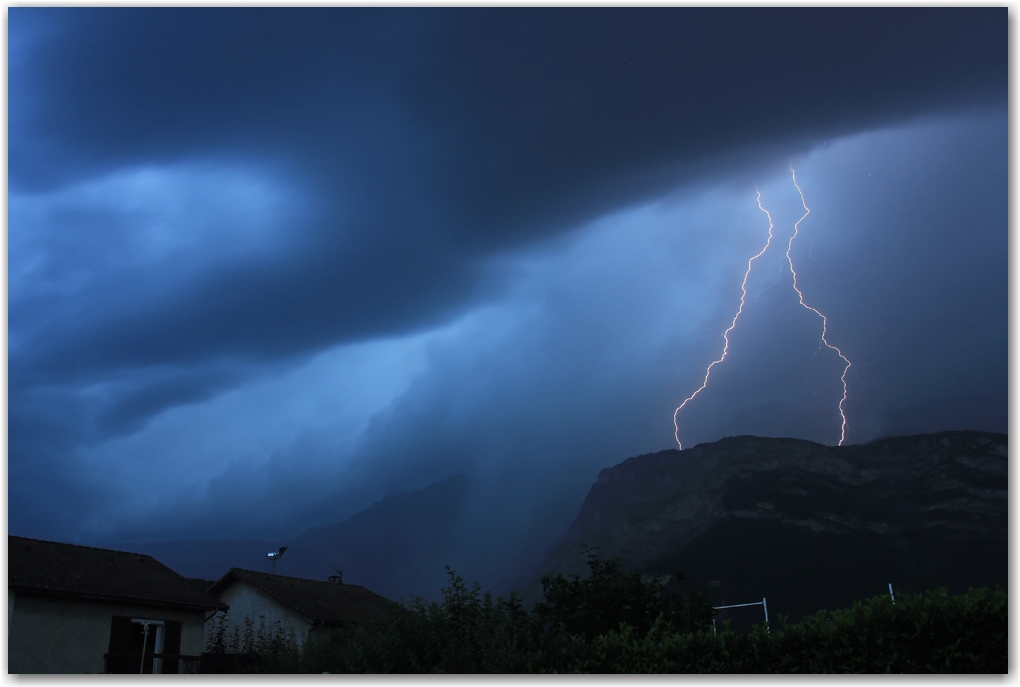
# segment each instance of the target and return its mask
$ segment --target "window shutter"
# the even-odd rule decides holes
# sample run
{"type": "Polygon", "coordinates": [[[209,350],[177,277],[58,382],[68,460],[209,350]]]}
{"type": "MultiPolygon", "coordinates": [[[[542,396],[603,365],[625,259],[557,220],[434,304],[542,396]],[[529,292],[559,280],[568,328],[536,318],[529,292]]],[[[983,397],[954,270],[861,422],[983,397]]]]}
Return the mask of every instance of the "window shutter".
{"type": "Polygon", "coordinates": [[[133,630],[131,618],[124,616],[112,616],[110,637],[106,667],[106,673],[138,673],[137,663],[141,656],[140,647],[132,647],[133,630]],[[134,670],[131,670],[131,664],[135,664],[134,670]],[[132,659],[132,650],[136,658],[132,659]]]}
{"type": "MultiPolygon", "coordinates": [[[[182,623],[178,621],[167,620],[164,624],[164,634],[163,649],[162,653],[166,655],[180,654],[180,650],[182,627],[182,623]]],[[[175,658],[168,658],[163,661],[162,673],[177,673],[179,668],[179,660],[175,658]]]]}
{"type": "Polygon", "coordinates": [[[108,651],[111,653],[123,652],[127,652],[131,650],[131,618],[126,616],[112,616],[110,639],[108,651]]]}

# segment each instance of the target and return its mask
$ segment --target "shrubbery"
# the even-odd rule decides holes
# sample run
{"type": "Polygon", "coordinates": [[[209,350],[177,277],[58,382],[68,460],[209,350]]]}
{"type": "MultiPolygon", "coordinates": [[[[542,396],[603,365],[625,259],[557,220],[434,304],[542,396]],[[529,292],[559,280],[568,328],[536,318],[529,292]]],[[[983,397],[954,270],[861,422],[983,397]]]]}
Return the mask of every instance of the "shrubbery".
{"type": "Polygon", "coordinates": [[[548,671],[602,673],[1008,673],[1007,623],[1008,617],[1006,591],[984,588],[954,596],[941,589],[921,594],[899,594],[895,606],[886,594],[855,603],[852,608],[830,612],[824,611],[791,625],[781,618],[772,623],[771,634],[760,624],[747,635],[725,631],[714,637],[711,632],[679,633],[654,626],[643,636],[629,627],[601,635],[589,642],[576,635],[558,656],[546,655],[542,668],[548,671]]]}
{"type": "Polygon", "coordinates": [[[589,640],[620,628],[621,624],[629,626],[641,634],[646,634],[657,620],[660,628],[689,632],[711,628],[713,609],[703,593],[689,593],[683,585],[684,575],[677,573],[674,591],[668,593],[659,579],[644,580],[638,572],[624,570],[621,559],[616,557],[606,561],[601,560],[590,549],[587,553],[590,574],[585,580],[576,575],[571,578],[547,575],[542,578],[545,601],[536,605],[534,613],[544,633],[580,635],[589,640]]]}
{"type": "Polygon", "coordinates": [[[494,599],[476,584],[469,588],[451,569],[441,603],[414,599],[377,628],[364,628],[348,636],[309,640],[302,649],[280,632],[260,638],[259,632],[240,648],[247,659],[233,664],[250,672],[419,673],[832,673],[1007,672],[1007,604],[1004,590],[977,589],[955,597],[943,590],[898,596],[895,606],[885,594],[856,604],[850,609],[820,612],[795,624],[776,618],[769,633],[761,624],[745,635],[725,630],[714,636],[711,629],[712,608],[702,595],[678,588],[668,592],[658,580],[643,580],[638,573],[625,571],[619,559],[602,560],[590,552],[588,578],[543,577],[545,600],[529,613],[515,596],[494,599]]]}
{"type": "Polygon", "coordinates": [[[203,659],[203,673],[246,673],[257,672],[290,673],[303,672],[303,656],[292,630],[277,621],[267,626],[264,617],[260,616],[257,628],[253,619],[246,616],[243,630],[237,625],[230,634],[226,630],[226,616],[219,614],[203,659]]]}

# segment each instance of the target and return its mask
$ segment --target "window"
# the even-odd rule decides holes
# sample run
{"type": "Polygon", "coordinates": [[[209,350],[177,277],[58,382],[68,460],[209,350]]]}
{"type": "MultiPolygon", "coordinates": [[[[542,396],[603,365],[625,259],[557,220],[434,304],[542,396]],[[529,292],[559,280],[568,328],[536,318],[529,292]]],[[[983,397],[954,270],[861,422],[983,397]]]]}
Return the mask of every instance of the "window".
{"type": "Polygon", "coordinates": [[[112,616],[110,642],[107,657],[107,673],[177,673],[179,669],[179,658],[182,623],[177,621],[119,616],[112,616]]]}

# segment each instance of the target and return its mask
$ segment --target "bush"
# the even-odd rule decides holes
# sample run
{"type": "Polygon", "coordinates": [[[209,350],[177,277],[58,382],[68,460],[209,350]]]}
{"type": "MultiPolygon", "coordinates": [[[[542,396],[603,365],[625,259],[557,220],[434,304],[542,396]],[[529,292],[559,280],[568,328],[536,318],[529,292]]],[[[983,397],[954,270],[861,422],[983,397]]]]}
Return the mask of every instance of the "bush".
{"type": "MultiPolygon", "coordinates": [[[[449,586],[443,589],[443,602],[437,603],[415,598],[405,607],[410,613],[395,613],[380,629],[362,629],[352,637],[333,641],[333,658],[323,670],[362,673],[500,673],[527,672],[526,658],[530,637],[530,620],[520,601],[512,593],[509,599],[498,598],[494,601],[490,593],[481,594],[478,582],[469,589],[462,578],[448,568],[449,586]]],[[[330,653],[321,645],[317,650],[322,656],[330,653]]]]}
{"type": "Polygon", "coordinates": [[[714,611],[703,593],[690,593],[685,589],[683,573],[676,574],[676,590],[668,593],[659,579],[643,580],[639,572],[625,570],[619,556],[605,561],[599,559],[595,550],[586,549],[590,575],[583,580],[576,574],[569,579],[558,576],[545,575],[542,579],[545,601],[536,605],[534,611],[545,632],[562,632],[584,636],[588,641],[626,625],[641,635],[646,634],[656,622],[661,629],[689,632],[710,627],[714,611]]]}
{"type": "Polygon", "coordinates": [[[555,653],[548,652],[540,662],[545,672],[613,673],[1006,673],[1008,669],[1007,631],[1008,614],[1005,590],[971,589],[965,595],[950,596],[944,588],[921,594],[902,594],[894,605],[886,594],[856,603],[852,608],[829,612],[824,610],[792,626],[780,617],[768,633],[764,625],[755,626],[750,634],[736,634],[727,630],[714,637],[710,632],[677,633],[657,624],[643,637],[628,626],[599,636],[590,642],[576,635],[555,653]]]}
{"type": "Polygon", "coordinates": [[[589,577],[543,577],[544,600],[529,614],[515,595],[494,599],[476,583],[470,587],[450,568],[442,602],[427,602],[418,598],[400,607],[378,628],[362,628],[346,636],[311,637],[301,648],[279,628],[252,625],[231,637],[215,634],[212,648],[227,652],[218,656],[234,658],[220,664],[238,672],[307,673],[997,673],[1007,673],[1007,598],[1005,590],[974,589],[955,597],[940,589],[922,594],[901,594],[894,605],[886,594],[856,603],[849,609],[822,611],[793,625],[780,615],[769,629],[760,624],[747,634],[732,633],[727,625],[716,637],[711,630],[712,609],[702,594],[690,593],[680,584],[668,593],[657,579],[644,581],[638,573],[625,571],[619,559],[602,560],[588,552],[589,577]]]}
{"type": "Polygon", "coordinates": [[[289,673],[304,672],[302,653],[292,629],[277,621],[270,626],[266,625],[264,616],[259,616],[258,628],[250,616],[245,616],[243,632],[239,626],[235,626],[232,633],[226,634],[225,615],[219,615],[202,660],[202,673],[289,673]]]}

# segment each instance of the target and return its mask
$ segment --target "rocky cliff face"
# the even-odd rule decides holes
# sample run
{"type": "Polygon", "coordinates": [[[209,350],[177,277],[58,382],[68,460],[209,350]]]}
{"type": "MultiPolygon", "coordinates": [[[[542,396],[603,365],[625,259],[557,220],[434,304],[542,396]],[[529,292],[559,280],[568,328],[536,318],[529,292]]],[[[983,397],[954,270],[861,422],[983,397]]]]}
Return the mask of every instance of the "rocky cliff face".
{"type": "Polygon", "coordinates": [[[795,617],[887,591],[890,581],[900,592],[948,585],[953,592],[970,586],[1007,583],[1007,436],[966,430],[935,434],[881,439],[865,445],[832,447],[795,439],[733,437],[681,451],[671,450],[636,457],[602,471],[586,498],[575,522],[547,560],[547,570],[583,573],[582,545],[598,546],[602,556],[620,555],[628,565],[655,575],[685,571],[691,586],[704,588],[717,605],[769,599],[770,610],[795,617]]]}

